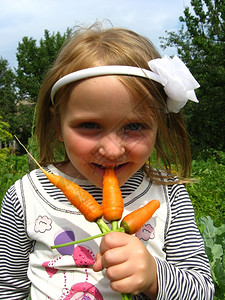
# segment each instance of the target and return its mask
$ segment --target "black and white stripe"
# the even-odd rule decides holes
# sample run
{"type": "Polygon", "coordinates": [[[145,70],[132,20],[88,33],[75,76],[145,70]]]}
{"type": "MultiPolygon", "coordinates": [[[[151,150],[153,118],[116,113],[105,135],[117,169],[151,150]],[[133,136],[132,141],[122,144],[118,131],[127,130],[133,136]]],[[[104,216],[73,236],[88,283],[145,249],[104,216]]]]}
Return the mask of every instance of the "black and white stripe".
{"type": "Polygon", "coordinates": [[[200,235],[194,219],[194,210],[187,192],[185,188],[181,185],[168,186],[168,192],[170,196],[171,212],[171,220],[172,220],[165,239],[164,250],[166,254],[166,261],[163,261],[156,258],[160,276],[164,280],[160,280],[159,295],[157,300],[170,299],[196,299],[200,300],[213,299],[213,287],[210,273],[210,269],[208,259],[205,253],[204,243],[200,235]]]}
{"type": "Polygon", "coordinates": [[[0,299],[24,299],[28,296],[30,284],[27,275],[27,271],[29,255],[33,242],[28,239],[24,228],[23,213],[22,208],[17,198],[14,186],[13,185],[8,191],[3,200],[2,206],[2,210],[0,218],[0,289],[0,299]]]}

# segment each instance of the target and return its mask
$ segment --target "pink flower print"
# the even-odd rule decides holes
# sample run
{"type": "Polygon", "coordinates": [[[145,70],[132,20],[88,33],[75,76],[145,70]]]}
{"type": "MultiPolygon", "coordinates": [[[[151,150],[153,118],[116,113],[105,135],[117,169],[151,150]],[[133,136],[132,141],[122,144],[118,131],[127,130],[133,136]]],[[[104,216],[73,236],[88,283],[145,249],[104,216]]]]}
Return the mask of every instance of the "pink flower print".
{"type": "Polygon", "coordinates": [[[82,282],[73,285],[70,291],[70,294],[63,299],[66,300],[103,300],[103,298],[99,291],[96,287],[91,284],[87,282],[82,282]]]}
{"type": "Polygon", "coordinates": [[[154,239],[155,237],[155,229],[150,225],[152,224],[145,224],[136,234],[136,236],[140,239],[145,240],[143,241],[148,241],[150,239],[154,239]]]}
{"type": "Polygon", "coordinates": [[[54,266],[54,261],[47,261],[43,263],[42,266],[44,266],[47,273],[48,273],[50,279],[51,278],[52,278],[53,275],[57,273],[58,269],[55,269],[54,266]]]}
{"type": "Polygon", "coordinates": [[[73,258],[76,265],[82,267],[86,267],[91,266],[94,264],[95,260],[95,256],[93,252],[89,247],[85,246],[76,246],[73,252],[73,258]]]}
{"type": "Polygon", "coordinates": [[[35,232],[39,232],[44,233],[46,231],[47,231],[51,230],[52,226],[51,227],[52,222],[53,221],[46,216],[39,216],[35,221],[35,225],[34,230],[35,232]]]}

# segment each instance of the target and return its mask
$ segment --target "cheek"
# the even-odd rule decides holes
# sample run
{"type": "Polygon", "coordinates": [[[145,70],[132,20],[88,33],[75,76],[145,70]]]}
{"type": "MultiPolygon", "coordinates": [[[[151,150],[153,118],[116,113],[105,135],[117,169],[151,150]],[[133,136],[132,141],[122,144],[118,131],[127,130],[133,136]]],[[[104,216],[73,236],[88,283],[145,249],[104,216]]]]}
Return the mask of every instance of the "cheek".
{"type": "Polygon", "coordinates": [[[96,145],[94,142],[89,139],[85,138],[82,138],[78,136],[72,138],[72,137],[68,135],[67,138],[64,139],[64,142],[67,153],[69,153],[72,155],[78,156],[81,157],[87,156],[92,154],[96,145]]]}
{"type": "Polygon", "coordinates": [[[155,140],[154,138],[152,139],[147,139],[139,140],[139,141],[134,143],[130,143],[128,148],[127,148],[130,155],[139,159],[146,160],[144,159],[148,159],[152,152],[155,144],[155,140]]]}

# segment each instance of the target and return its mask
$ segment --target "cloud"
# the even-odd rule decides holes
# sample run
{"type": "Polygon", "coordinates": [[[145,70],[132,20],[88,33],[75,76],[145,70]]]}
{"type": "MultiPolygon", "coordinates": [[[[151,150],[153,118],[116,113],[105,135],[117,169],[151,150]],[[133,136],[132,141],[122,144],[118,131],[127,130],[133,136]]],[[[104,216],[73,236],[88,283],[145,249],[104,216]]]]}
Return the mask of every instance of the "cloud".
{"type": "Polygon", "coordinates": [[[44,233],[46,231],[48,231],[52,229],[52,220],[46,216],[39,216],[35,221],[35,226],[34,228],[35,232],[39,232],[44,233]]]}

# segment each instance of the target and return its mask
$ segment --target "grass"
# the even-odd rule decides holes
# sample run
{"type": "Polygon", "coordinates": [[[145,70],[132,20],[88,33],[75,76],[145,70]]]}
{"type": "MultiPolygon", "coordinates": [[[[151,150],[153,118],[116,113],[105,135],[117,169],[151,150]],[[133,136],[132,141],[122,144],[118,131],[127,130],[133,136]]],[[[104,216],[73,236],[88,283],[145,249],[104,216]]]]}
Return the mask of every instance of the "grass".
{"type": "Polygon", "coordinates": [[[191,198],[195,210],[196,220],[197,220],[201,217],[206,216],[210,216],[213,221],[215,226],[220,226],[224,223],[225,219],[225,162],[224,158],[225,156],[223,152],[221,152],[221,158],[214,156],[210,157],[205,161],[201,159],[195,160],[192,163],[192,176],[198,180],[195,184],[187,185],[187,189],[191,198]]]}
{"type": "Polygon", "coordinates": [[[0,204],[1,202],[5,193],[10,186],[17,180],[27,173],[29,170],[27,159],[26,155],[22,156],[8,155],[4,157],[4,161],[1,161],[0,176],[0,187],[1,185],[0,194],[0,204]]]}

